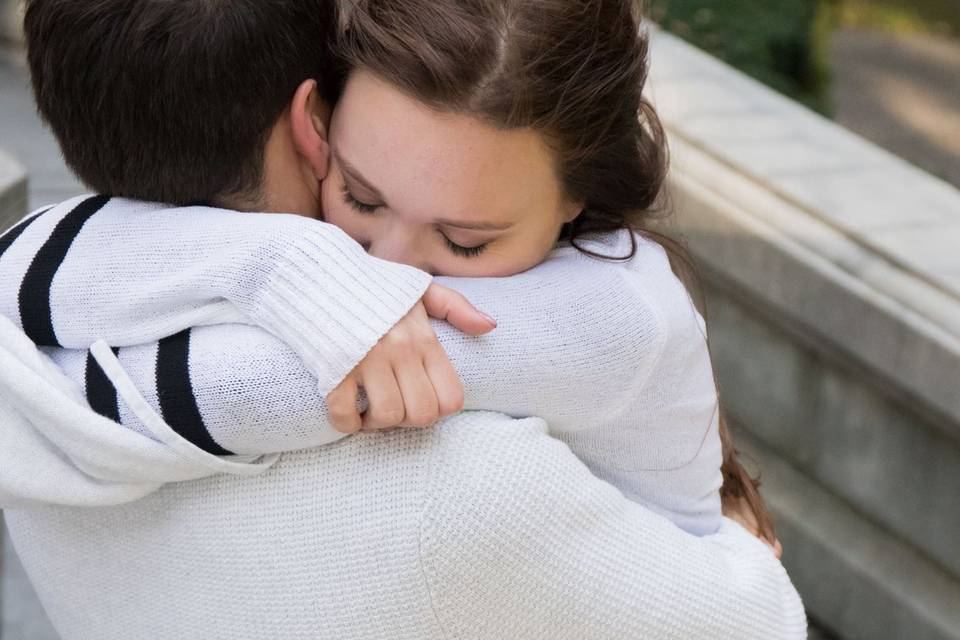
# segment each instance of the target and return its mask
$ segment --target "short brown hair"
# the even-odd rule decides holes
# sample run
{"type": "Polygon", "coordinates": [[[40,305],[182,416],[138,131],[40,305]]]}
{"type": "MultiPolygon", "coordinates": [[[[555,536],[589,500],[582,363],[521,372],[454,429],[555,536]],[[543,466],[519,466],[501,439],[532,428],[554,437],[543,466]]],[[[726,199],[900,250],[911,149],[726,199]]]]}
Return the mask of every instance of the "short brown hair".
{"type": "Polygon", "coordinates": [[[336,0],[27,0],[25,22],[28,58],[38,110],[58,140],[67,164],[87,186],[100,193],[180,205],[212,202],[227,195],[256,198],[262,177],[264,148],[268,134],[291,100],[298,84],[311,77],[320,83],[322,97],[332,102],[339,82],[332,50],[336,19],[336,0]]]}

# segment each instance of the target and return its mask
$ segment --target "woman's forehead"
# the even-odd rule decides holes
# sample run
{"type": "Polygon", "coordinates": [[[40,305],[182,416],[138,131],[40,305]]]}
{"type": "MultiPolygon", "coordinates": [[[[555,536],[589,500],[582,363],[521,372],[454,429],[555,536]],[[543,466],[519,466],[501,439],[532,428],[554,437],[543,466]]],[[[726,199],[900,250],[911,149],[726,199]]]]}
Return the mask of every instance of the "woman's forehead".
{"type": "Polygon", "coordinates": [[[345,161],[388,199],[423,200],[425,196],[447,210],[475,207],[478,199],[485,201],[487,210],[501,210],[505,214],[516,208],[528,207],[537,199],[555,201],[560,188],[550,151],[539,134],[531,129],[502,130],[468,115],[438,112],[411,98],[370,73],[360,71],[352,75],[334,115],[331,132],[333,148],[338,160],[345,161]]]}

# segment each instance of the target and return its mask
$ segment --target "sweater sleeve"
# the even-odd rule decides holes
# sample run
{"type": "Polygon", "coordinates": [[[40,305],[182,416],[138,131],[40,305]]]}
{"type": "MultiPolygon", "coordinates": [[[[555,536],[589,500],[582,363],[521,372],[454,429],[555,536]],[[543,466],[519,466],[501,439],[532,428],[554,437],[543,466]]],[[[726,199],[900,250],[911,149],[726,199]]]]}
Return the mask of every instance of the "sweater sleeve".
{"type": "MultiPolygon", "coordinates": [[[[237,324],[221,324],[194,328],[158,342],[114,349],[118,363],[140,395],[171,429],[197,447],[215,455],[260,455],[321,446],[344,437],[331,426],[324,398],[320,393],[315,378],[295,352],[277,338],[257,327],[237,324]]],[[[93,353],[86,350],[46,349],[47,354],[79,388],[95,411],[132,431],[155,440],[155,434],[102,371],[93,353]]]]}
{"type": "MultiPolygon", "coordinates": [[[[468,337],[443,322],[433,322],[439,338],[464,382],[467,409],[499,411],[517,417],[544,417],[553,432],[573,441],[577,455],[591,454],[599,468],[609,460],[595,438],[579,435],[632,408],[644,378],[655,365],[664,342],[663,323],[654,306],[629,282],[623,265],[589,258],[571,250],[556,252],[548,261],[525,273],[505,278],[440,278],[441,283],[461,291],[480,308],[487,310],[498,320],[498,328],[486,337],[468,337]]],[[[194,328],[185,339],[188,353],[179,368],[189,380],[180,390],[165,390],[162,372],[178,368],[165,366],[171,352],[157,343],[120,348],[119,359],[141,392],[181,435],[208,448],[246,454],[263,454],[321,445],[341,437],[330,425],[323,394],[318,390],[312,373],[286,344],[256,327],[224,324],[194,328]],[[163,410],[160,398],[179,392],[187,402],[196,405],[199,429],[180,428],[177,413],[163,410]]],[[[622,441],[614,450],[614,459],[642,455],[638,448],[650,448],[650,438],[603,429],[603,433],[586,434],[622,441]]],[[[49,352],[76,381],[85,381],[90,371],[85,353],[49,352]]],[[[126,410],[121,400],[117,416],[128,427],[145,432],[136,415],[126,410]]],[[[641,410],[660,418],[652,402],[641,410]]],[[[630,420],[638,423],[642,416],[631,413],[630,420]]],[[[679,447],[675,438],[669,441],[672,451],[679,447]]]]}
{"type": "Polygon", "coordinates": [[[668,521],[622,496],[616,489],[594,477],[563,444],[547,437],[539,420],[511,424],[490,420],[477,429],[460,428],[442,432],[421,529],[421,559],[435,614],[448,637],[509,637],[621,639],[710,638],[716,640],[804,640],[806,623],[802,604],[783,567],[763,544],[731,521],[725,521],[718,533],[699,538],[685,533],[668,521]]]}
{"type": "Polygon", "coordinates": [[[629,264],[589,257],[570,247],[555,251],[548,260],[527,272],[504,278],[437,278],[435,282],[456,289],[499,322],[496,331],[479,339],[462,335],[438,323],[434,328],[464,381],[466,409],[499,411],[515,417],[543,417],[555,434],[574,432],[609,423],[634,405],[637,393],[655,369],[666,342],[666,321],[658,305],[644,289],[637,287],[629,264]]]}
{"type": "Polygon", "coordinates": [[[86,348],[100,339],[117,348],[160,340],[193,326],[238,321],[258,326],[287,343],[318,381],[322,395],[331,390],[420,298],[431,280],[428,273],[373,258],[337,227],[314,220],[286,214],[249,214],[203,207],[170,208],[116,198],[90,197],[72,200],[30,219],[7,236],[0,250],[0,274],[8,285],[0,293],[0,313],[18,321],[24,332],[40,346],[86,348]]]}
{"type": "MultiPolygon", "coordinates": [[[[434,328],[465,385],[466,409],[493,410],[519,417],[542,416],[556,433],[602,424],[607,416],[617,414],[632,395],[645,371],[654,365],[661,341],[659,320],[650,307],[624,279],[622,265],[583,257],[575,251],[561,251],[529,272],[505,278],[442,278],[443,283],[466,294],[479,308],[492,311],[499,327],[486,337],[468,337],[444,322],[434,322],[434,328]]],[[[322,391],[316,386],[315,376],[295,351],[279,339],[253,326],[221,324],[195,328],[180,336],[185,343],[181,351],[165,348],[171,340],[119,348],[118,358],[142,393],[180,434],[212,451],[252,454],[270,453],[320,445],[341,437],[330,425],[322,391]],[[182,415],[164,408],[160,400],[173,394],[196,407],[194,418],[203,428],[181,428],[182,415]],[[163,372],[180,371],[189,383],[178,387],[163,372]]],[[[91,393],[91,374],[97,370],[86,353],[50,350],[50,356],[91,393]]],[[[126,410],[121,399],[116,417],[131,429],[147,432],[135,414],[126,410]]]]}

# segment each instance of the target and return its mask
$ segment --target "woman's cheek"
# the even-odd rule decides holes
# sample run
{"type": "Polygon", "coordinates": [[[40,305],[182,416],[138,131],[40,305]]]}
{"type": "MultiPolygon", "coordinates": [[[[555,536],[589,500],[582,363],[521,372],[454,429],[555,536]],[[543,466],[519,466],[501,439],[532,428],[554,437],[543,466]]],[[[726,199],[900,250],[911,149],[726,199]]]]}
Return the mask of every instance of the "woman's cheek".
{"type": "Polygon", "coordinates": [[[359,243],[366,245],[371,241],[372,233],[372,220],[365,222],[362,215],[351,211],[343,211],[347,206],[343,205],[340,207],[333,207],[326,221],[338,227],[359,243]]]}

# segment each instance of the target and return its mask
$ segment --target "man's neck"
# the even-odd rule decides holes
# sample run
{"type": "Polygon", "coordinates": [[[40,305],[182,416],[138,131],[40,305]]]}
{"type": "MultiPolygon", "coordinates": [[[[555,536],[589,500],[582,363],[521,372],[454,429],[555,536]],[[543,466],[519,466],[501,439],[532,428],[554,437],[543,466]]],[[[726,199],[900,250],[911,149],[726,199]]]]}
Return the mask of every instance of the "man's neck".
{"type": "Polygon", "coordinates": [[[318,199],[302,185],[287,184],[285,188],[272,190],[265,186],[260,188],[252,194],[233,194],[218,198],[214,201],[214,205],[220,208],[244,212],[257,213],[283,213],[299,215],[317,219],[322,218],[318,199]]]}

